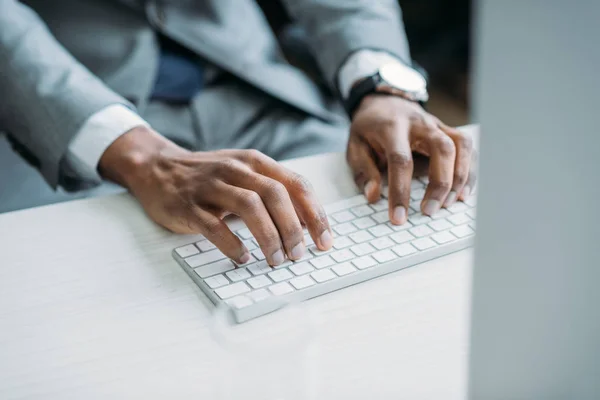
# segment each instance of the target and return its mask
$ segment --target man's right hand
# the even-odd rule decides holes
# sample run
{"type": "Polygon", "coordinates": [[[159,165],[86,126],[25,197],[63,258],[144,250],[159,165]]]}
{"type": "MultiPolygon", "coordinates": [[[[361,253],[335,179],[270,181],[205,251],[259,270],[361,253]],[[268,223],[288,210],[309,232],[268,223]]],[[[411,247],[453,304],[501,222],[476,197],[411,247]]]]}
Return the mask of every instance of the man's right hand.
{"type": "Polygon", "coordinates": [[[286,256],[293,260],[301,258],[305,251],[304,236],[301,224],[305,224],[318,249],[326,250],[332,247],[333,239],[326,215],[311,186],[303,177],[283,167],[274,160],[255,150],[224,150],[209,152],[191,152],[176,145],[152,130],[144,127],[137,127],[118,138],[104,153],[99,164],[99,170],[102,176],[126,187],[139,201],[149,216],[159,224],[176,233],[200,233],[217,246],[225,255],[240,263],[246,263],[251,256],[241,241],[221,219],[228,214],[239,215],[256,239],[270,265],[280,265],[286,256]]]}

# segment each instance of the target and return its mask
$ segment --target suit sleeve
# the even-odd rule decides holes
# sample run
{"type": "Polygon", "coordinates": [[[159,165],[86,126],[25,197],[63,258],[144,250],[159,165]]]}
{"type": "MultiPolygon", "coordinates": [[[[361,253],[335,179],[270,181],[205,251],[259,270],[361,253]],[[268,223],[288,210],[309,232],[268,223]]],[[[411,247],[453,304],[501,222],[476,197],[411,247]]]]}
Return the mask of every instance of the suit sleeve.
{"type": "Polygon", "coordinates": [[[410,53],[398,0],[283,0],[292,18],[302,25],[307,32],[311,48],[327,80],[333,88],[337,90],[337,74],[341,66],[350,55],[358,50],[367,49],[384,51],[396,57],[407,65],[411,65],[410,53]]]}
{"type": "Polygon", "coordinates": [[[7,131],[9,139],[17,151],[41,172],[48,183],[55,188],[61,180],[61,163],[71,140],[90,116],[112,104],[121,104],[132,107],[127,101],[112,91],[67,52],[55,39],[44,23],[32,9],[15,0],[0,0],[0,126],[7,131]]]}

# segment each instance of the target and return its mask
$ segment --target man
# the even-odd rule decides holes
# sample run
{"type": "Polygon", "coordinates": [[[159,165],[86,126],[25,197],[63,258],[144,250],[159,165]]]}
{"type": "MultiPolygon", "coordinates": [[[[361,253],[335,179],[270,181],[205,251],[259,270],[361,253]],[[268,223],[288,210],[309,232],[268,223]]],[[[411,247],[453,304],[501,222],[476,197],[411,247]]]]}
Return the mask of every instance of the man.
{"type": "Polygon", "coordinates": [[[242,263],[249,259],[248,251],[221,219],[231,212],[243,218],[272,266],[301,257],[305,251],[301,224],[305,224],[319,249],[329,249],[333,241],[328,221],[308,182],[273,160],[347,148],[347,159],[358,185],[372,203],[380,197],[383,169],[387,168],[389,184],[389,209],[391,222],[402,225],[407,219],[414,151],[430,157],[429,182],[421,211],[430,215],[468,194],[474,184],[472,141],[426,112],[419,103],[427,98],[424,78],[413,69],[396,0],[285,0],[290,15],[306,30],[309,43],[331,95],[286,61],[259,8],[253,0],[27,0],[0,0],[0,120],[15,148],[41,172],[49,184],[75,190],[100,183],[102,178],[121,184],[136,197],[152,220],[177,233],[202,233],[230,258],[242,263]],[[351,118],[350,128],[339,106],[341,100],[351,118]]]}

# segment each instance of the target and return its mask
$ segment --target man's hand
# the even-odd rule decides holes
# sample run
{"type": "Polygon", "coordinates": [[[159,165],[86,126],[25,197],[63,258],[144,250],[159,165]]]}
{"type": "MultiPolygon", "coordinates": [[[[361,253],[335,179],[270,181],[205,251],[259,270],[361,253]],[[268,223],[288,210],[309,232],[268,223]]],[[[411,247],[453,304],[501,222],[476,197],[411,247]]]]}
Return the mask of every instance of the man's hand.
{"type": "Polygon", "coordinates": [[[231,232],[221,219],[228,214],[236,214],[242,218],[258,242],[270,265],[280,265],[286,255],[293,260],[301,258],[305,251],[304,236],[301,223],[305,224],[316,245],[323,250],[331,248],[333,240],[326,215],[315,195],[311,186],[303,177],[286,169],[262,153],[252,150],[226,150],[210,152],[191,152],[177,146],[150,129],[138,127],[121,136],[109,147],[101,158],[99,168],[102,175],[125,186],[138,199],[149,216],[155,221],[173,232],[182,233],[201,233],[221,250],[224,254],[240,263],[246,263],[250,257],[248,251],[239,238],[231,232]]]}
{"type": "Polygon", "coordinates": [[[356,183],[364,192],[371,203],[380,199],[382,177],[381,170],[387,167],[389,188],[389,206],[390,220],[397,225],[407,221],[413,165],[412,152],[417,152],[429,157],[429,182],[420,208],[424,214],[431,215],[437,212],[440,208],[452,205],[457,199],[461,200],[468,196],[475,183],[475,154],[471,137],[445,125],[435,117],[424,111],[420,105],[397,96],[375,94],[364,97],[353,117],[347,151],[347,160],[353,171],[356,183]]]}

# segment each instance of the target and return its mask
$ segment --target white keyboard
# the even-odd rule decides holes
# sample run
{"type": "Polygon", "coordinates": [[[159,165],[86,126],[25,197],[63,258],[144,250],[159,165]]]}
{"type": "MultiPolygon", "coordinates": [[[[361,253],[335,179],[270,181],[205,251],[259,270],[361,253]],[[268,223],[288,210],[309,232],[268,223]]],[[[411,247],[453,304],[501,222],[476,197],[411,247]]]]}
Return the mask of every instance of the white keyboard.
{"type": "Polygon", "coordinates": [[[370,205],[362,194],[325,206],[334,235],[334,247],[328,251],[318,251],[309,234],[305,232],[307,251],[303,259],[293,262],[288,260],[280,266],[272,267],[267,264],[265,258],[249,230],[238,220],[228,224],[245,243],[252,255],[250,262],[242,266],[238,266],[217,249],[212,243],[205,239],[175,249],[172,255],[215,305],[224,302],[233,310],[238,323],[270,312],[281,305],[281,296],[290,301],[301,301],[327,293],[460,250],[472,245],[475,231],[475,196],[441,210],[432,217],[422,215],[419,210],[425,187],[424,181],[413,180],[408,222],[400,226],[392,225],[388,217],[387,190],[379,202],[370,205]]]}

